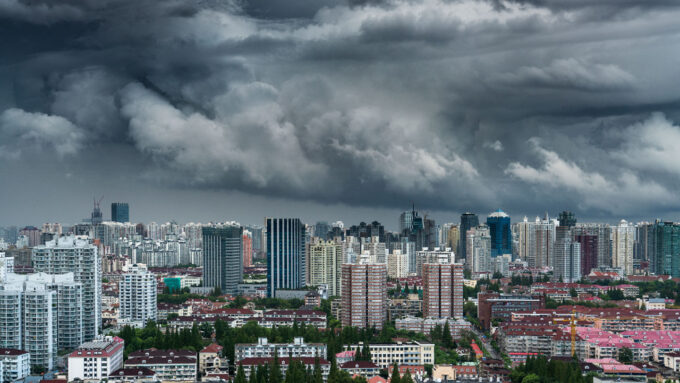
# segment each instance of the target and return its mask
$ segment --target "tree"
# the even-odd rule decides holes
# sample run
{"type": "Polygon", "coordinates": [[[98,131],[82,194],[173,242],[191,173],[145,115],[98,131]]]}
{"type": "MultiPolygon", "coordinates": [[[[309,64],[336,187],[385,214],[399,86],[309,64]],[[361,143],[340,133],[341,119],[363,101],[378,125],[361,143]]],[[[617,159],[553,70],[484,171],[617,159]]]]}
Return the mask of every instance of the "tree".
{"type": "Polygon", "coordinates": [[[442,333],[442,342],[443,346],[450,349],[450,348],[454,348],[455,344],[451,335],[450,328],[448,321],[447,319],[445,323],[442,333]]]}
{"type": "Polygon", "coordinates": [[[390,379],[390,383],[401,383],[401,381],[397,364],[395,363],[393,367],[392,374],[390,379]]]}
{"type": "Polygon", "coordinates": [[[621,300],[625,299],[625,297],[622,290],[620,289],[615,289],[615,288],[607,291],[607,297],[612,300],[621,300]]]}
{"type": "Polygon", "coordinates": [[[577,298],[578,296],[578,294],[575,288],[572,287],[570,290],[570,296],[573,298],[577,298]]]}
{"type": "Polygon", "coordinates": [[[279,363],[278,357],[277,355],[278,353],[275,349],[275,355],[272,364],[270,365],[269,382],[270,383],[283,383],[283,375],[282,375],[279,363]]]}
{"type": "Polygon", "coordinates": [[[633,354],[631,349],[626,347],[624,347],[620,349],[618,356],[618,361],[622,363],[628,364],[633,362],[633,354]]]}
{"type": "Polygon", "coordinates": [[[247,383],[244,370],[242,364],[239,364],[239,366],[235,377],[233,383],[247,383]]]}
{"type": "Polygon", "coordinates": [[[320,361],[318,357],[315,359],[315,363],[313,372],[312,383],[323,383],[323,379],[322,372],[320,365],[320,361]]]}
{"type": "Polygon", "coordinates": [[[370,361],[372,360],[372,356],[370,350],[370,348],[367,342],[365,342],[363,346],[362,355],[362,360],[366,361],[370,361]]]}
{"type": "Polygon", "coordinates": [[[410,373],[410,370],[407,369],[403,376],[401,377],[400,382],[401,383],[414,383],[410,373]]]}
{"type": "Polygon", "coordinates": [[[540,377],[536,374],[532,373],[527,375],[522,379],[521,383],[540,383],[540,377]]]}

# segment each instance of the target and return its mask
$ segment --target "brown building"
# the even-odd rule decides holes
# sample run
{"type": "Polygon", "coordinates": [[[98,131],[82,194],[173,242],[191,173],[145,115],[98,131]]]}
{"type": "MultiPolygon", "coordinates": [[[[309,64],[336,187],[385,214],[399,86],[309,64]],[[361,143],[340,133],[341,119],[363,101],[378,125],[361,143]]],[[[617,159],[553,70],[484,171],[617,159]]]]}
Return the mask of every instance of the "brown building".
{"type": "Polygon", "coordinates": [[[342,264],[342,310],[341,319],[342,325],[363,328],[374,327],[381,330],[386,317],[387,307],[387,268],[385,264],[376,264],[363,263],[359,264],[342,264]]]}
{"type": "Polygon", "coordinates": [[[463,318],[463,264],[423,264],[423,316],[427,317],[446,318],[450,317],[455,318],[463,318]]]}

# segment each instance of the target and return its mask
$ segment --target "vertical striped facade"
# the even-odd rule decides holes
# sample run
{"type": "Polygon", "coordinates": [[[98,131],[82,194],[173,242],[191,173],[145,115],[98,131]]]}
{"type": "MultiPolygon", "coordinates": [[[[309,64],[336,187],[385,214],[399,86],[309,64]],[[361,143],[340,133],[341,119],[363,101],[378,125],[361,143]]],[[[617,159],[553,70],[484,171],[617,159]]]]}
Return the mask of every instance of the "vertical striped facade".
{"type": "Polygon", "coordinates": [[[306,278],[306,270],[305,237],[306,233],[305,226],[299,218],[265,218],[267,262],[268,271],[267,276],[267,291],[268,297],[276,297],[276,289],[296,289],[304,287],[306,278]]]}
{"type": "Polygon", "coordinates": [[[342,264],[342,306],[341,321],[343,326],[349,326],[363,328],[374,327],[381,330],[387,314],[387,268],[385,264],[365,264],[342,264]]]}
{"type": "Polygon", "coordinates": [[[423,317],[450,318],[463,318],[463,265],[454,263],[448,264],[433,264],[428,263],[423,265],[423,317]]]}
{"type": "Polygon", "coordinates": [[[238,290],[238,284],[243,280],[243,228],[237,224],[223,224],[212,226],[205,226],[202,228],[203,244],[203,256],[204,286],[209,287],[219,287],[223,293],[232,294],[237,294],[238,290]]]}

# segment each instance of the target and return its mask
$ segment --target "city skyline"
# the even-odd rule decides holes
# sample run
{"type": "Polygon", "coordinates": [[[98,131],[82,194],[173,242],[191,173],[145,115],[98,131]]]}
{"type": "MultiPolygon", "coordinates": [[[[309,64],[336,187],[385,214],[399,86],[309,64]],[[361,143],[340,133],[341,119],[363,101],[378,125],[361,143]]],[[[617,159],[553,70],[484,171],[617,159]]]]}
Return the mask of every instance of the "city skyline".
{"type": "Polygon", "coordinates": [[[206,221],[214,218],[215,201],[224,208],[224,216],[254,223],[267,214],[294,215],[281,206],[278,211],[252,213],[262,205],[295,205],[296,216],[308,217],[328,204],[332,205],[326,216],[355,221],[380,215],[362,213],[364,208],[399,212],[413,201],[423,210],[454,213],[503,210],[539,214],[545,211],[569,209],[584,219],[609,221],[678,217],[679,164],[675,148],[680,140],[678,97],[676,53],[680,4],[666,1],[643,2],[470,0],[372,1],[349,0],[295,1],[283,6],[274,1],[196,2],[113,1],[52,4],[12,1],[0,10],[0,34],[11,37],[0,48],[0,175],[4,181],[0,199],[1,225],[49,220],[77,222],[86,208],[82,202],[101,195],[130,202],[137,221],[169,219],[206,221]]]}

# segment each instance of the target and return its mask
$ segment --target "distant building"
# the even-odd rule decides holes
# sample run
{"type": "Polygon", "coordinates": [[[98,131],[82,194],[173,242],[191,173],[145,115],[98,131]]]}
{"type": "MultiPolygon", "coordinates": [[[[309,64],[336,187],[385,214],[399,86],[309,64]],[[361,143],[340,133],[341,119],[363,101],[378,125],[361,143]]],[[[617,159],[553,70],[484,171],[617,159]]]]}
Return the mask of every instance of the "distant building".
{"type": "Polygon", "coordinates": [[[461,215],[460,232],[460,238],[458,254],[460,259],[464,259],[467,260],[467,251],[468,247],[467,244],[467,231],[478,226],[479,226],[479,220],[477,215],[469,212],[467,212],[461,215]]]}
{"type": "Polygon", "coordinates": [[[466,258],[466,267],[475,275],[491,273],[493,269],[493,265],[491,257],[491,240],[489,228],[485,226],[477,226],[467,231],[466,236],[467,255],[466,258]]]}
{"type": "Polygon", "coordinates": [[[391,278],[402,278],[408,276],[408,254],[402,253],[400,249],[396,249],[387,255],[387,264],[388,276],[391,278]]]}
{"type": "Polygon", "coordinates": [[[423,317],[445,318],[449,317],[456,318],[463,318],[463,264],[441,263],[428,263],[423,266],[423,317]]]}
{"type": "Polygon", "coordinates": [[[225,293],[236,295],[238,290],[238,284],[242,282],[243,278],[243,228],[237,223],[232,222],[230,223],[202,227],[203,243],[203,256],[204,286],[213,288],[218,287],[225,293]]]}
{"type": "Polygon", "coordinates": [[[510,321],[512,312],[519,312],[530,311],[545,308],[545,300],[544,296],[517,295],[509,294],[501,294],[493,292],[487,293],[478,293],[478,317],[483,329],[489,329],[493,319],[498,319],[506,322],[510,321]]]}
{"type": "Polygon", "coordinates": [[[620,269],[622,271],[622,275],[629,275],[633,274],[633,265],[636,230],[635,226],[630,224],[626,220],[621,220],[618,226],[612,227],[612,267],[620,269]]]}
{"type": "Polygon", "coordinates": [[[130,222],[129,213],[129,207],[128,203],[115,202],[111,204],[111,221],[115,222],[119,222],[123,223],[130,222]]]}
{"type": "Polygon", "coordinates": [[[267,264],[267,292],[269,297],[276,297],[276,289],[296,289],[304,287],[306,278],[305,231],[305,225],[297,218],[265,218],[267,264]]]}
{"type": "Polygon", "coordinates": [[[491,257],[494,258],[506,254],[512,254],[512,243],[511,220],[509,216],[499,209],[499,210],[490,214],[487,218],[487,225],[489,228],[491,240],[491,257]]]}
{"type": "Polygon", "coordinates": [[[83,344],[74,351],[68,355],[68,381],[79,379],[86,382],[98,382],[107,379],[110,374],[123,366],[123,359],[124,343],[122,339],[117,337],[103,337],[83,344]]]}
{"type": "Polygon", "coordinates": [[[27,247],[34,247],[40,245],[41,235],[41,230],[33,226],[27,226],[18,231],[19,236],[25,236],[28,240],[27,247]]]}
{"type": "Polygon", "coordinates": [[[164,350],[148,349],[133,352],[129,354],[128,358],[124,363],[125,368],[147,368],[155,372],[158,379],[165,382],[195,382],[197,375],[197,355],[195,352],[186,350],[164,350]]]}
{"type": "Polygon", "coordinates": [[[327,359],[327,345],[320,343],[305,343],[303,337],[296,337],[292,343],[272,343],[268,342],[267,338],[258,338],[258,342],[254,344],[236,344],[235,349],[235,362],[238,363],[247,358],[273,358],[275,354],[281,359],[286,359],[290,357],[296,358],[305,357],[327,359]]]}
{"type": "Polygon", "coordinates": [[[119,301],[120,305],[119,318],[121,321],[130,322],[138,327],[142,327],[150,320],[157,321],[157,282],[154,274],[149,272],[145,266],[141,264],[136,264],[129,267],[128,272],[122,275],[122,279],[119,283],[119,301]]]}
{"type": "MultiPolygon", "coordinates": [[[[389,368],[395,364],[400,365],[419,365],[434,364],[434,349],[435,345],[430,343],[413,342],[398,342],[394,344],[368,344],[372,361],[381,368],[389,368]]],[[[344,345],[344,350],[361,350],[364,345],[362,341],[358,344],[348,345],[344,345]]]]}
{"type": "Polygon", "coordinates": [[[342,245],[333,241],[326,241],[322,240],[309,246],[309,284],[312,286],[318,286],[324,284],[328,286],[328,296],[339,296],[341,291],[341,268],[343,261],[343,254],[342,245]]]}
{"type": "Polygon", "coordinates": [[[252,234],[249,230],[244,230],[242,238],[243,250],[243,267],[251,267],[253,264],[253,239],[252,234]]]}
{"type": "MultiPolygon", "coordinates": [[[[301,362],[306,370],[313,370],[315,366],[318,360],[322,375],[322,380],[326,383],[330,369],[330,362],[325,359],[321,359],[302,357],[304,358],[283,358],[277,359],[282,376],[285,376],[291,360],[301,362]]],[[[264,365],[271,365],[276,360],[273,358],[245,358],[240,363],[243,367],[246,378],[248,381],[250,379],[250,375],[254,373],[257,368],[264,365]]]]}
{"type": "Polygon", "coordinates": [[[385,264],[359,263],[361,264],[342,264],[342,314],[341,321],[343,326],[350,326],[364,328],[374,327],[381,330],[386,317],[387,311],[387,268],[385,264]]]}
{"type": "Polygon", "coordinates": [[[565,238],[556,242],[554,252],[553,279],[569,283],[573,282],[577,282],[582,278],[581,269],[581,245],[579,242],[575,242],[570,238],[565,238]]]}

